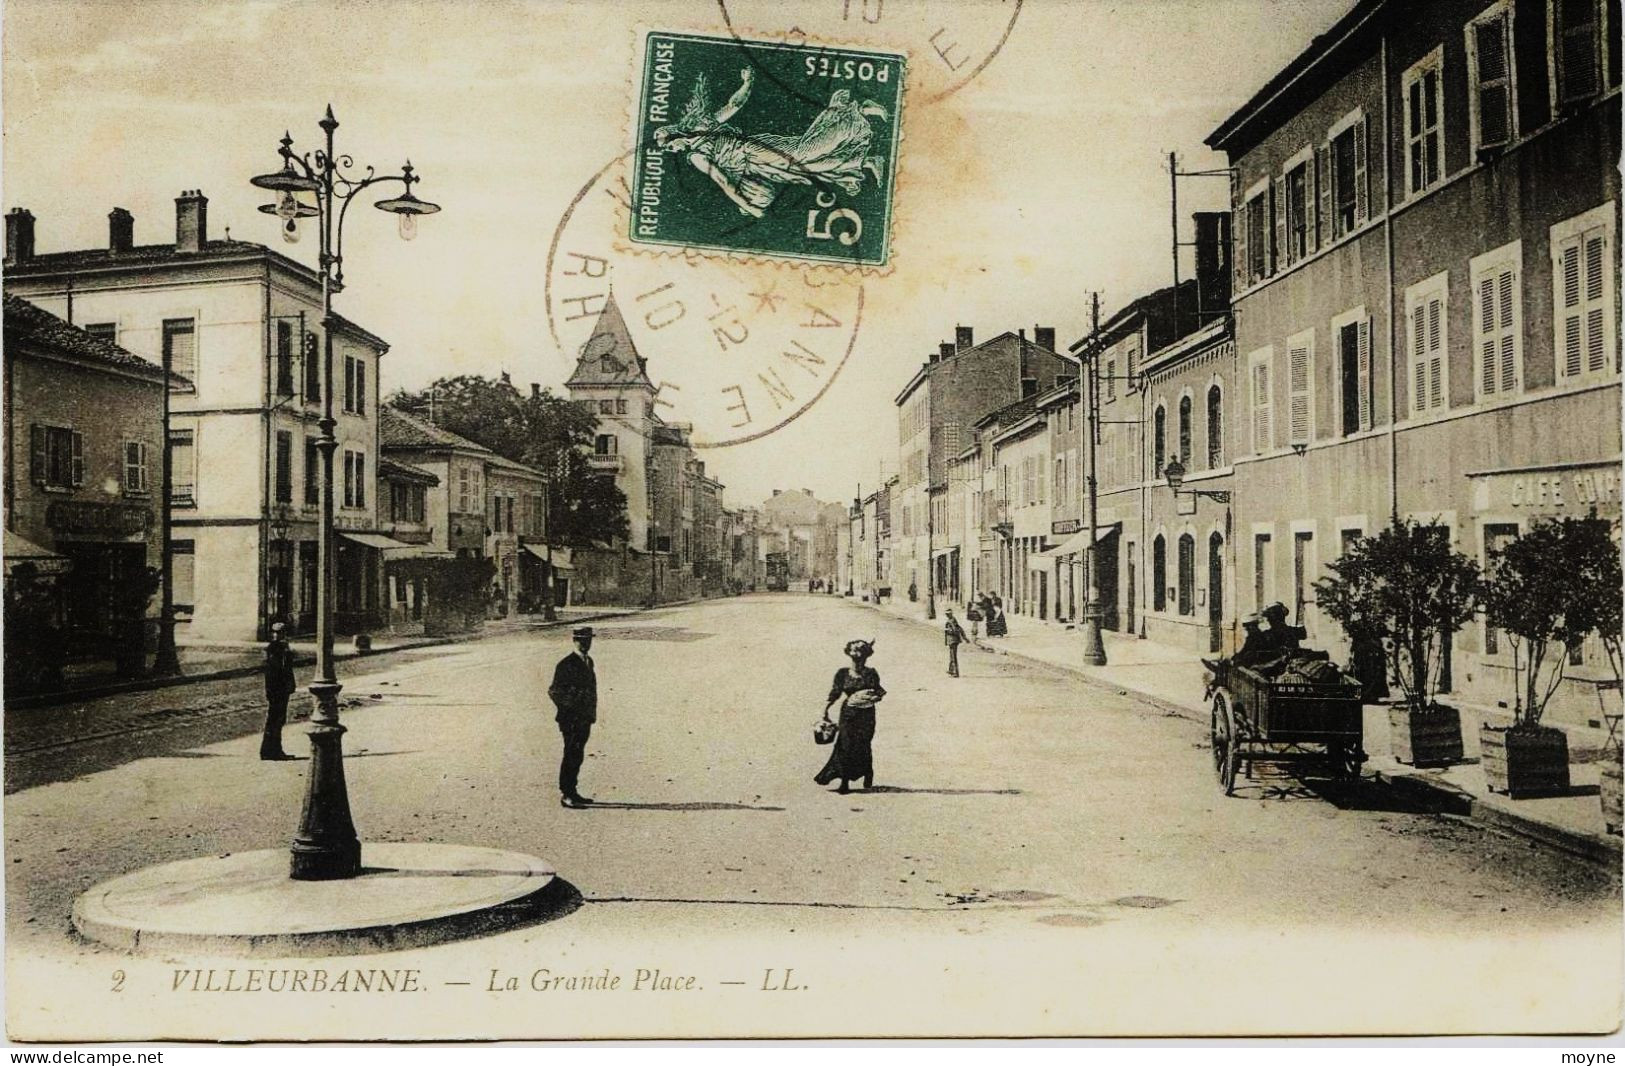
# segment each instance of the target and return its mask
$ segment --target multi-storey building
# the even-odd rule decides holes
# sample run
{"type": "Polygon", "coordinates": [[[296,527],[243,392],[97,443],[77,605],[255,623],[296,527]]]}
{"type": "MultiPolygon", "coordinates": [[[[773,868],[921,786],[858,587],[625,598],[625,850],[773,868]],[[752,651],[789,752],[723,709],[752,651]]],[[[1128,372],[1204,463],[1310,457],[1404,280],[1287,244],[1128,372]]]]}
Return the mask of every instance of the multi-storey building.
{"type": "Polygon", "coordinates": [[[613,477],[617,487],[624,493],[629,527],[628,546],[637,551],[654,552],[657,538],[675,539],[680,532],[672,528],[653,529],[656,488],[650,482],[654,428],[663,424],[656,414],[654,404],[656,390],[647,373],[646,360],[639,354],[611,291],[566,385],[570,398],[587,407],[599,420],[588,462],[594,470],[613,477]]]}
{"type": "MultiPolygon", "coordinates": [[[[933,494],[946,492],[948,459],[959,454],[971,438],[972,428],[982,417],[1022,398],[1031,398],[1076,372],[1070,363],[1054,351],[1054,328],[1036,326],[1032,341],[1022,332],[1003,334],[977,345],[971,327],[957,326],[953,343],[943,342],[895,397],[899,420],[899,470],[895,497],[891,502],[895,522],[892,563],[894,580],[916,600],[923,598],[933,574],[934,530],[930,501],[933,494]]],[[[937,575],[944,590],[948,582],[946,563],[937,575]]]]}
{"type": "Polygon", "coordinates": [[[5,569],[7,577],[6,684],[17,693],[30,688],[42,659],[115,659],[123,672],[139,672],[148,636],[142,620],[157,615],[159,601],[151,575],[161,564],[161,479],[164,377],[160,367],[8,293],[4,300],[5,569]]]}
{"type": "MultiPolygon", "coordinates": [[[[271,621],[281,619],[304,631],[314,627],[321,472],[316,444],[322,407],[320,280],[314,270],[256,243],[209,238],[206,196],[191,190],[177,198],[174,243],[135,244],[133,216],[119,207],[110,213],[106,248],[38,253],[33,214],[18,208],[6,216],[5,288],[104,339],[168,368],[186,382],[172,384],[169,443],[173,473],[173,537],[180,641],[263,639],[271,621]]],[[[339,316],[333,327],[334,411],[338,444],[333,460],[336,525],[346,535],[376,530],[377,402],[380,360],[389,346],[374,334],[339,316]]],[[[351,538],[342,544],[336,566],[339,590],[364,608],[366,569],[377,564],[376,550],[351,538]]]]}
{"type": "MultiPolygon", "coordinates": [[[[1207,138],[1235,166],[1235,340],[1244,386],[1232,427],[1241,608],[1284,600],[1318,643],[1340,649],[1340,636],[1315,610],[1312,583],[1346,542],[1397,517],[1434,518],[1449,526],[1459,550],[1480,559],[1545,515],[1619,512],[1620,400],[1618,313],[1620,102],[1619,7],[1601,0],[1361,0],[1207,138]]],[[[1481,621],[1456,635],[1447,685],[1487,700],[1508,699],[1515,669],[1508,643],[1481,621]]],[[[1595,712],[1595,692],[1575,685],[1555,698],[1551,713],[1576,717],[1595,712]]]]}

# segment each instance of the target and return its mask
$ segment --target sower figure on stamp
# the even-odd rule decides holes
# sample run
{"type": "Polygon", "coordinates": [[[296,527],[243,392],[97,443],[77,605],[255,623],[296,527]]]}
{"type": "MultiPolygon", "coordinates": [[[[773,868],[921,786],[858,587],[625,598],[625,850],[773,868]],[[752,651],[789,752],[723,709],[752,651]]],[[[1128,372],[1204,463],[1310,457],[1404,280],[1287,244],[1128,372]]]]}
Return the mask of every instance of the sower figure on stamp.
{"type": "Polygon", "coordinates": [[[283,751],[281,733],[286,721],[289,698],[296,688],[291,647],[285,636],[285,625],[277,621],[271,625],[271,637],[265,646],[263,673],[268,708],[263,730],[259,756],[261,760],[276,761],[292,758],[283,751]]]}
{"type": "Polygon", "coordinates": [[[592,726],[596,720],[597,694],[595,666],[589,654],[593,639],[592,627],[578,627],[571,632],[577,649],[559,661],[548,693],[557,708],[556,720],[563,742],[558,782],[561,795],[561,806],[573,809],[582,808],[594,802],[578,792],[578,778],[592,726]]]}
{"type": "Polygon", "coordinates": [[[952,609],[948,609],[945,613],[944,639],[948,650],[948,675],[955,678],[959,677],[958,648],[966,639],[966,635],[962,627],[955,617],[952,609]]]}

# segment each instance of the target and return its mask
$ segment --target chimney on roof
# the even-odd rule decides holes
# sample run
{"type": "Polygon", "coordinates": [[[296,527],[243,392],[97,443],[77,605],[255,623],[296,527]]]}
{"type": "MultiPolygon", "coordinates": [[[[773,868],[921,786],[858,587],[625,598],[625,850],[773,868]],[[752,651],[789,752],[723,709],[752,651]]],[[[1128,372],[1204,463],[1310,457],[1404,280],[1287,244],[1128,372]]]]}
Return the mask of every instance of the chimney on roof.
{"type": "Polygon", "coordinates": [[[973,347],[973,332],[972,327],[964,326],[955,326],[955,351],[963,351],[973,347]]]}
{"type": "Polygon", "coordinates": [[[133,247],[133,216],[128,210],[121,207],[115,207],[109,214],[109,251],[114,254],[122,254],[130,252],[133,247]]]}
{"type": "Polygon", "coordinates": [[[533,399],[540,399],[541,393],[541,386],[535,382],[531,382],[531,395],[533,399]]]}
{"type": "Polygon", "coordinates": [[[1050,327],[1035,325],[1033,333],[1034,343],[1039,347],[1052,352],[1056,350],[1055,327],[1050,327]]]}
{"type": "Polygon", "coordinates": [[[185,190],[176,200],[176,251],[184,253],[196,253],[202,251],[207,242],[207,198],[198,190],[185,190]]]}
{"type": "Polygon", "coordinates": [[[1194,216],[1196,227],[1196,276],[1198,291],[1198,305],[1204,316],[1227,310],[1230,302],[1231,267],[1230,258],[1230,236],[1231,216],[1229,212],[1196,212],[1194,216]]]}
{"type": "Polygon", "coordinates": [[[4,260],[7,265],[11,265],[29,262],[35,257],[35,217],[25,208],[14,208],[6,215],[5,224],[6,243],[4,260]]]}
{"type": "Polygon", "coordinates": [[[772,490],[772,495],[775,497],[780,496],[783,490],[776,488],[772,490]]]}
{"type": "Polygon", "coordinates": [[[942,342],[939,346],[939,358],[945,360],[955,354],[955,345],[950,342],[942,342]]]}

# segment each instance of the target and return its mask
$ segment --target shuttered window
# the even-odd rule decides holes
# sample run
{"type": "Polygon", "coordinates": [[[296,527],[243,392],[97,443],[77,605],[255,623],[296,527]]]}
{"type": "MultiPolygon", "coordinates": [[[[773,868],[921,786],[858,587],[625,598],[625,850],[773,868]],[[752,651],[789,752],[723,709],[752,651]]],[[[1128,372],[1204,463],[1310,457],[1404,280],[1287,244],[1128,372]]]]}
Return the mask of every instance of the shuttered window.
{"type": "Polygon", "coordinates": [[[1599,91],[1601,83],[1600,44],[1601,3],[1597,0],[1552,0],[1552,29],[1557,81],[1556,94],[1559,107],[1588,99],[1599,91]]]}
{"type": "Polygon", "coordinates": [[[1217,383],[1208,389],[1206,401],[1207,461],[1208,468],[1216,468],[1224,466],[1222,389],[1217,383]]]}
{"type": "Polygon", "coordinates": [[[1178,456],[1181,466],[1187,470],[1191,468],[1192,436],[1192,400],[1189,394],[1181,397],[1178,407],[1178,456]]]}
{"type": "Polygon", "coordinates": [[[1475,380],[1477,396],[1482,399],[1515,393],[1521,385],[1521,280],[1520,273],[1521,245],[1515,244],[1474,259],[1472,266],[1475,380]]]}
{"type": "Polygon", "coordinates": [[[1473,144],[1475,151],[1504,147],[1516,137],[1517,126],[1515,84],[1515,69],[1512,62],[1511,25],[1508,6],[1503,2],[1493,6],[1467,27],[1466,34],[1470,76],[1469,96],[1473,144]]]}
{"type": "Polygon", "coordinates": [[[1166,566],[1166,553],[1164,537],[1159,534],[1154,538],[1153,545],[1152,574],[1152,609],[1160,612],[1165,610],[1167,597],[1166,566]]]}
{"type": "Polygon", "coordinates": [[[172,389],[191,389],[195,387],[197,372],[197,356],[195,319],[165,319],[162,324],[163,357],[170,373],[186,379],[186,384],[171,384],[172,389]]]}
{"type": "Polygon", "coordinates": [[[1340,431],[1346,436],[1372,427],[1372,364],[1370,320],[1361,309],[1341,318],[1334,323],[1334,336],[1340,403],[1340,431]]]}
{"type": "Polygon", "coordinates": [[[1314,243],[1313,209],[1310,203],[1313,193],[1310,183],[1310,164],[1307,160],[1289,169],[1284,179],[1285,227],[1285,262],[1289,265],[1302,259],[1312,250],[1314,243]]]}
{"type": "Polygon", "coordinates": [[[123,458],[123,488],[126,493],[144,494],[150,491],[149,465],[149,453],[147,443],[139,441],[125,441],[122,448],[123,458]]]}
{"type": "Polygon", "coordinates": [[[292,433],[288,431],[278,431],[276,435],[275,448],[275,503],[292,503],[292,433]]]}
{"type": "Polygon", "coordinates": [[[1445,274],[1407,290],[1406,315],[1407,387],[1409,391],[1409,410],[1413,416],[1444,410],[1448,405],[1446,328],[1447,280],[1445,274]]]}
{"type": "Polygon", "coordinates": [[[1250,367],[1250,397],[1253,416],[1252,423],[1252,451],[1257,454],[1267,453],[1273,446],[1271,365],[1272,353],[1269,348],[1254,354],[1250,367]]]}
{"type": "Polygon", "coordinates": [[[185,507],[194,506],[196,498],[196,452],[194,431],[189,429],[170,430],[169,443],[171,470],[171,498],[175,506],[185,507]]]}
{"type": "Polygon", "coordinates": [[[1330,181],[1329,200],[1333,238],[1349,234],[1369,217],[1369,195],[1367,167],[1367,129],[1364,117],[1357,114],[1346,120],[1348,124],[1333,134],[1329,144],[1330,181]]]}
{"type": "Polygon", "coordinates": [[[31,479],[35,484],[54,489],[72,489],[83,486],[85,472],[82,435],[68,428],[35,424],[31,428],[31,479]]]}
{"type": "Polygon", "coordinates": [[[303,500],[307,507],[319,507],[321,500],[321,481],[322,475],[320,453],[316,438],[306,437],[304,451],[304,467],[305,475],[303,500]]]}
{"type": "Polygon", "coordinates": [[[1194,614],[1194,593],[1195,571],[1194,538],[1189,534],[1182,534],[1177,543],[1178,560],[1177,610],[1180,615],[1187,616],[1194,614]]]}
{"type": "Polygon", "coordinates": [[[1313,356],[1314,338],[1312,330],[1298,335],[1288,340],[1288,444],[1308,444],[1313,437],[1313,356]]]}
{"type": "Polygon", "coordinates": [[[279,320],[276,324],[276,372],[277,392],[278,396],[292,396],[294,391],[294,378],[293,323],[286,320],[279,320]]]}
{"type": "Polygon", "coordinates": [[[1612,209],[1610,204],[1596,212],[1553,228],[1553,264],[1557,376],[1564,381],[1576,381],[1609,375],[1618,369],[1612,314],[1612,209]]]}
{"type": "Polygon", "coordinates": [[[1154,411],[1153,442],[1153,466],[1152,475],[1153,479],[1161,478],[1166,461],[1166,409],[1160,402],[1154,411]]]}

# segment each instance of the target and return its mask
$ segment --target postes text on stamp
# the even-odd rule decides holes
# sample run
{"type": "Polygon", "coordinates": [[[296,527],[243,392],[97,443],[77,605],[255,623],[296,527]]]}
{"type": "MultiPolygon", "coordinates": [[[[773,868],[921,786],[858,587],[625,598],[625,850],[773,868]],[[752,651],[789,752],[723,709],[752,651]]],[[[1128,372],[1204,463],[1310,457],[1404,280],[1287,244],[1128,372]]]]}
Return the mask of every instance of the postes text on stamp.
{"type": "Polygon", "coordinates": [[[652,32],[645,37],[634,148],[634,175],[628,235],[633,243],[862,266],[883,266],[889,259],[895,169],[898,155],[905,61],[902,55],[831,47],[652,32]]]}

